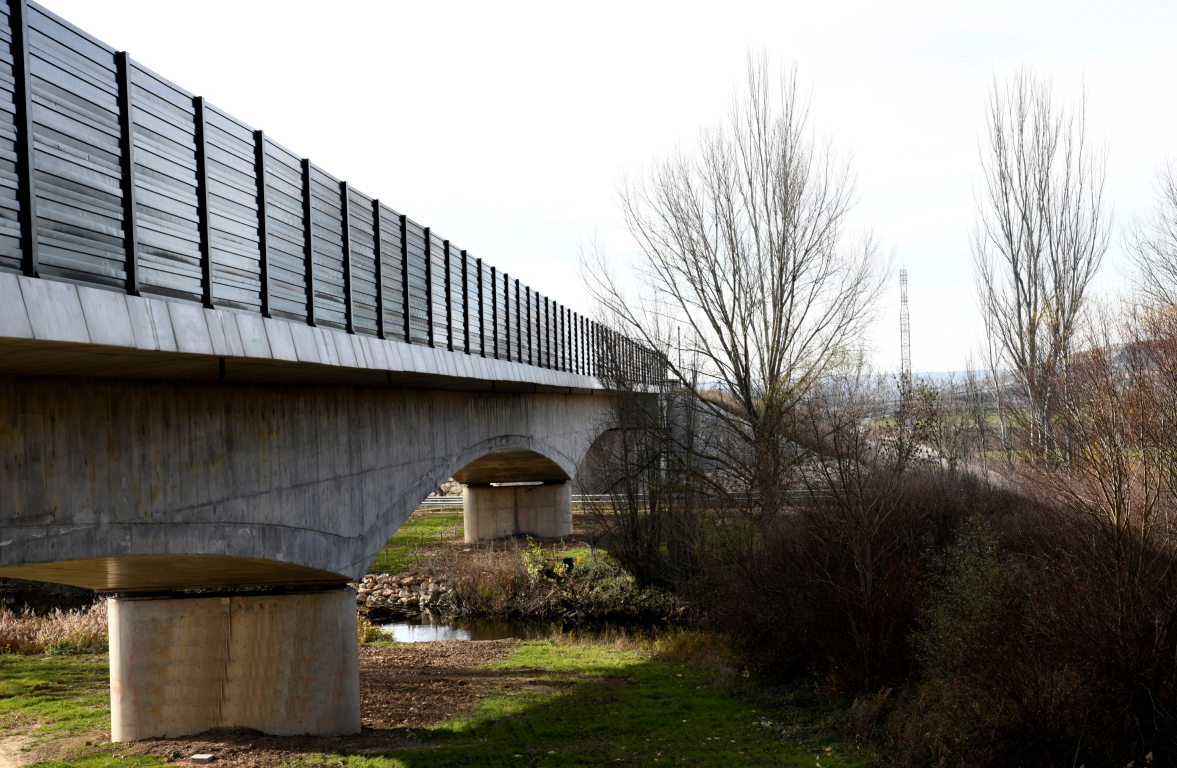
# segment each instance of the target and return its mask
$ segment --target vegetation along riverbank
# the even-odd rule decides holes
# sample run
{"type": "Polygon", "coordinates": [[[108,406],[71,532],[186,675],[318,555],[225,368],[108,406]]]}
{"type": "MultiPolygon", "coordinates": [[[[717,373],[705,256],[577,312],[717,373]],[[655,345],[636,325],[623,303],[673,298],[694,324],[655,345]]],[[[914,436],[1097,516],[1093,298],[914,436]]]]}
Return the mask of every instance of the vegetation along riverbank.
{"type": "Polygon", "coordinates": [[[874,751],[841,742],[846,711],[806,688],[764,689],[748,678],[731,652],[710,636],[683,633],[639,640],[620,632],[586,639],[556,630],[547,639],[532,641],[455,641],[409,644],[378,642],[361,645],[361,734],[339,738],[278,738],[244,730],[216,731],[185,739],[160,739],[128,744],[109,744],[109,700],[105,654],[0,655],[0,759],[19,759],[21,764],[91,768],[187,764],[192,754],[213,754],[219,766],[353,766],[357,768],[418,768],[450,766],[543,766],[658,765],[735,766],[793,765],[854,766],[870,764],[874,751]]]}

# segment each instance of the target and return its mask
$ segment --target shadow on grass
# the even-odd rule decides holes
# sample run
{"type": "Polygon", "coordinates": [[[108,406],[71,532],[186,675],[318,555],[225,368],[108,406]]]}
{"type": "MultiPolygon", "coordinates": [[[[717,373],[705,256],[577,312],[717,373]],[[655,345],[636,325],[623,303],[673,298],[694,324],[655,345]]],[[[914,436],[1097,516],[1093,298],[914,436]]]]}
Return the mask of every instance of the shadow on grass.
{"type": "MultiPolygon", "coordinates": [[[[784,737],[798,732],[778,721],[799,716],[812,722],[837,716],[814,699],[775,700],[767,712],[764,697],[731,671],[663,660],[618,641],[615,645],[548,641],[521,642],[508,660],[483,669],[496,678],[488,694],[475,711],[414,732],[399,728],[334,739],[291,739],[242,733],[238,739],[217,735],[219,763],[238,765],[256,764],[294,766],[343,765],[353,768],[444,768],[450,766],[637,766],[676,765],[742,767],[761,766],[861,766],[872,762],[873,754],[830,742],[812,741],[803,745],[784,737]]],[[[0,657],[0,732],[31,725],[38,738],[81,734],[109,728],[105,658],[0,657]]],[[[151,741],[136,745],[98,744],[67,749],[71,759],[39,765],[108,768],[163,764],[160,757],[142,753],[152,749],[151,741]]]]}
{"type": "Polygon", "coordinates": [[[749,697],[737,695],[739,684],[685,664],[653,660],[643,653],[590,646],[560,646],[541,642],[524,644],[503,667],[526,673],[517,685],[507,685],[490,695],[473,715],[440,724],[422,734],[422,747],[379,755],[348,755],[342,762],[352,768],[440,768],[448,766],[573,766],[686,764],[697,766],[813,766],[819,753],[821,766],[855,766],[870,763],[870,755],[835,745],[810,745],[808,749],[782,738],[780,729],[749,697]]]}

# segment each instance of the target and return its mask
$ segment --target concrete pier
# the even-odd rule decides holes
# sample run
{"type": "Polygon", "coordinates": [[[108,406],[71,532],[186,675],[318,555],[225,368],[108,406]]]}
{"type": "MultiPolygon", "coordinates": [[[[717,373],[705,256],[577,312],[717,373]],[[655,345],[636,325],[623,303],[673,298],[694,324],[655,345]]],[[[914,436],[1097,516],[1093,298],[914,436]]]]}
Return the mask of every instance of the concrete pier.
{"type": "Polygon", "coordinates": [[[193,735],[215,727],[249,727],[271,735],[344,735],[361,731],[355,592],[347,588],[291,594],[178,598],[155,597],[113,598],[109,600],[112,742],[133,741],[149,738],[193,735]]]}
{"type": "Polygon", "coordinates": [[[570,482],[536,485],[501,486],[481,485],[464,485],[463,492],[465,540],[467,543],[507,536],[528,534],[539,537],[571,536],[573,530],[570,482]]]}

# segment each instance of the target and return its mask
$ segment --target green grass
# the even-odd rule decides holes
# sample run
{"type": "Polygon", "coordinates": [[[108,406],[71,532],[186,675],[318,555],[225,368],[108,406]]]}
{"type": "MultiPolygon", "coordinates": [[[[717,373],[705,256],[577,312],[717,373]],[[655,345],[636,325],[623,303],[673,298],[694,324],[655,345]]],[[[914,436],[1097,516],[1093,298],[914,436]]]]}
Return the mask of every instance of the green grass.
{"type": "Polygon", "coordinates": [[[40,723],[37,734],[86,732],[109,727],[109,672],[105,657],[73,657],[0,655],[0,733],[18,734],[28,732],[40,723]]]}
{"type": "Polygon", "coordinates": [[[826,743],[806,747],[782,739],[778,730],[763,723],[777,718],[757,711],[754,699],[741,695],[715,673],[701,671],[686,664],[654,660],[648,653],[595,646],[559,646],[546,642],[523,643],[507,662],[494,666],[529,671],[538,679],[561,683],[566,687],[547,690],[508,688],[487,698],[474,714],[437,725],[426,734],[423,748],[377,756],[348,756],[342,762],[350,768],[443,768],[463,766],[528,766],[675,765],[745,767],[772,765],[813,766],[819,753],[821,766],[863,766],[872,761],[874,753],[826,743]]]}
{"type": "MultiPolygon", "coordinates": [[[[292,763],[337,764],[357,768],[443,768],[463,766],[652,766],[660,764],[744,768],[767,765],[844,767],[870,765],[876,754],[819,739],[802,744],[783,738],[781,722],[828,720],[831,713],[805,696],[773,703],[735,675],[655,658],[648,652],[599,645],[522,642],[510,658],[493,667],[518,671],[528,678],[553,684],[549,687],[529,687],[525,679],[492,692],[473,713],[437,724],[422,734],[422,747],[380,755],[305,755],[292,763]]],[[[106,657],[0,656],[0,734],[33,734],[36,744],[56,739],[79,740],[109,729],[106,657]]],[[[38,763],[42,768],[72,766],[80,768],[145,768],[163,763],[152,756],[121,756],[126,746],[105,743],[68,748],[65,761],[38,763]]]]}
{"type": "Polygon", "coordinates": [[[400,574],[409,570],[419,562],[427,559],[429,545],[463,536],[463,513],[459,511],[419,510],[413,513],[377,556],[368,569],[368,573],[381,573],[400,574]]]}
{"type": "MultiPolygon", "coordinates": [[[[28,749],[46,742],[108,733],[110,727],[109,698],[109,670],[107,658],[101,655],[38,656],[0,655],[0,734],[32,736],[28,749]]],[[[43,768],[118,768],[162,765],[163,761],[153,756],[115,757],[120,746],[107,743],[91,747],[77,747],[70,750],[70,760],[36,763],[43,768]]]]}

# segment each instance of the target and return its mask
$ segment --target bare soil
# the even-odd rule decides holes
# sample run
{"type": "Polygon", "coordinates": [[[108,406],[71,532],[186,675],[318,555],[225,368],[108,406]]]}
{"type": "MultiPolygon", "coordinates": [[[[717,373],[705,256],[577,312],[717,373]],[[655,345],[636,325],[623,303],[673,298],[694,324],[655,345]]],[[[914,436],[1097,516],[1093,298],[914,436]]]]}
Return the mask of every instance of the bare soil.
{"type": "Polygon", "coordinates": [[[185,738],[149,740],[126,745],[125,755],[154,754],[178,765],[196,765],[188,759],[193,754],[212,753],[216,765],[269,768],[312,754],[340,752],[379,753],[418,746],[420,730],[460,713],[472,711],[484,697],[493,691],[514,688],[553,688],[571,684],[536,680],[538,672],[479,668],[483,665],[506,659],[516,645],[516,640],[484,641],[479,642],[455,640],[389,647],[367,646],[360,647],[361,734],[338,737],[272,737],[250,729],[220,729],[185,738]]]}

